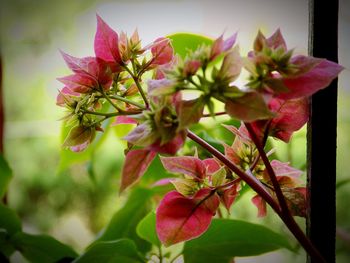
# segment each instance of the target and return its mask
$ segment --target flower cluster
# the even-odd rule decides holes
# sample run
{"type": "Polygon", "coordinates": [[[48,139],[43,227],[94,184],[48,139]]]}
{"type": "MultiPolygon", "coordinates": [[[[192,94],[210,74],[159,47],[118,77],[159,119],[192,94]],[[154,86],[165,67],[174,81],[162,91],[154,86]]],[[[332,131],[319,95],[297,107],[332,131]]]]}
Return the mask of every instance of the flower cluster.
{"type": "MultiPolygon", "coordinates": [[[[221,203],[229,210],[245,184],[239,174],[217,159],[211,158],[202,160],[195,156],[174,156],[184,144],[190,126],[197,123],[205,116],[203,112],[207,110],[212,117],[218,114],[217,107],[222,107],[229,116],[243,122],[242,127],[224,126],[236,136],[232,145],[224,145],[224,158],[245,175],[254,178],[276,202],[280,201],[276,187],[280,188],[292,215],[305,216],[306,191],[299,179],[301,172],[275,159],[270,163],[275,175],[271,175],[252,136],[256,136],[263,148],[269,136],[288,142],[294,132],[300,129],[308,120],[308,98],[317,91],[326,87],[342,70],[341,66],[325,59],[293,54],[293,49],[289,51],[279,29],[267,39],[260,31],[254,41],[253,50],[244,57],[240,54],[235,34],[225,40],[222,35],[209,45],[200,45],[182,58],[176,55],[170,39],[162,37],[143,48],[137,30],[129,38],[124,32],[118,34],[97,15],[97,30],[94,43],[95,57],[76,58],[62,52],[63,57],[73,74],[57,79],[65,85],[57,96],[57,105],[65,107],[68,113],[64,120],[71,129],[63,145],[74,151],[82,151],[93,141],[96,131],[103,131],[101,123],[109,118],[116,118],[113,124],[130,123],[135,124],[134,129],[123,138],[129,143],[122,172],[121,191],[138,181],[158,154],[162,154],[161,160],[165,169],[181,176],[170,181],[176,189],[167,194],[161,202],[157,211],[157,230],[159,238],[166,246],[199,236],[206,230],[221,203]],[[244,69],[250,74],[244,86],[239,86],[236,81],[244,69]],[[196,94],[190,99],[184,99],[188,91],[196,94]],[[245,124],[249,124],[253,131],[247,131],[245,124]]],[[[258,208],[258,217],[266,214],[266,201],[258,194],[251,200],[258,208]]]]}

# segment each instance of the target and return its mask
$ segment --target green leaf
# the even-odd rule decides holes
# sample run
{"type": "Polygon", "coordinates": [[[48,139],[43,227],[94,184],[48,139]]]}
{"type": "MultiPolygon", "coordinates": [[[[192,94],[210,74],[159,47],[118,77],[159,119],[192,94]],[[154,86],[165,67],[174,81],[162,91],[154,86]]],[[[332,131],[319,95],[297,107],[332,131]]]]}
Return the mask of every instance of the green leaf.
{"type": "Polygon", "coordinates": [[[106,241],[98,242],[92,245],[87,251],[74,261],[74,263],[94,263],[98,262],[119,263],[132,263],[145,262],[138,254],[135,244],[132,240],[124,239],[118,239],[120,240],[106,241]]]}
{"type": "Polygon", "coordinates": [[[2,204],[0,204],[0,229],[5,229],[10,236],[14,235],[15,234],[20,231],[21,231],[22,228],[20,220],[14,211],[7,207],[2,204]]]}
{"type": "Polygon", "coordinates": [[[15,250],[13,246],[10,241],[12,236],[18,232],[20,232],[22,227],[21,224],[20,220],[13,210],[7,207],[2,204],[0,204],[0,253],[3,253],[4,255],[9,257],[15,250]]]}
{"type": "Polygon", "coordinates": [[[151,246],[148,242],[142,239],[137,235],[136,231],[136,227],[141,220],[151,211],[151,204],[150,199],[153,194],[151,190],[139,188],[135,188],[130,194],[128,199],[123,208],[116,212],[102,234],[100,238],[98,238],[97,242],[102,241],[107,241],[119,239],[124,238],[129,238],[133,240],[136,244],[138,248],[141,252],[146,252],[150,250],[151,246]]]}
{"type": "Polygon", "coordinates": [[[7,262],[9,261],[5,261],[2,257],[3,257],[6,259],[12,255],[15,251],[15,249],[12,244],[10,240],[10,237],[8,233],[5,229],[0,228],[0,262],[7,262]]]}
{"type": "Polygon", "coordinates": [[[65,260],[72,259],[76,258],[78,256],[74,250],[66,245],[49,236],[45,235],[35,235],[27,234],[22,232],[18,232],[14,237],[13,235],[12,241],[17,250],[19,250],[24,257],[31,262],[40,263],[52,263],[65,260]]]}
{"type": "Polygon", "coordinates": [[[8,185],[12,177],[12,171],[4,157],[0,154],[0,199],[3,197],[6,192],[8,185]]]}
{"type": "Polygon", "coordinates": [[[337,181],[336,186],[336,188],[337,190],[343,186],[350,183],[350,179],[345,179],[337,181]]]}
{"type": "Polygon", "coordinates": [[[178,33],[170,35],[166,37],[172,40],[172,44],[175,51],[175,53],[179,54],[182,58],[185,58],[188,52],[188,50],[196,50],[200,45],[204,44],[209,45],[213,43],[213,40],[207,37],[199,35],[186,33],[178,33]]]}
{"type": "Polygon", "coordinates": [[[249,223],[244,221],[223,219],[214,219],[210,227],[203,235],[198,238],[185,243],[184,250],[183,252],[186,263],[201,263],[206,262],[227,263],[234,257],[254,256],[282,248],[292,249],[290,245],[285,237],[261,225],[249,223]]]}
{"type": "Polygon", "coordinates": [[[145,217],[140,221],[136,229],[137,234],[142,238],[148,241],[154,245],[160,248],[161,244],[156,231],[156,216],[155,212],[152,211],[145,217]]]}

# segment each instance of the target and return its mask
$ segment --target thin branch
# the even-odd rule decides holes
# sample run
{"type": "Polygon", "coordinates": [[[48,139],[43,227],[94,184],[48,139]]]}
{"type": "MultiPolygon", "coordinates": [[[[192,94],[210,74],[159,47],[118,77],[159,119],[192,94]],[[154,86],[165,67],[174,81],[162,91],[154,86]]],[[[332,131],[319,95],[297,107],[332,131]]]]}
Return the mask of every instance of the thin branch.
{"type": "Polygon", "coordinates": [[[281,189],[279,185],[274,171],[269,161],[261,143],[258,137],[254,131],[252,126],[248,123],[244,123],[253,141],[256,146],[261,157],[265,165],[267,171],[270,177],[272,183],[278,200],[281,207],[282,211],[279,215],[282,220],[304,248],[313,258],[317,259],[317,262],[322,262],[326,263],[326,261],[320,253],[316,248],[306,236],[295,221],[289,210],[288,206],[285,199],[281,189]]]}
{"type": "Polygon", "coordinates": [[[108,97],[103,88],[103,87],[100,87],[100,91],[102,95],[118,112],[119,112],[123,111],[113,102],[109,96],[108,97]]]}
{"type": "Polygon", "coordinates": [[[251,138],[256,146],[260,156],[263,161],[275,191],[278,200],[280,205],[283,212],[286,213],[290,214],[290,212],[287,204],[279,184],[275,173],[265,152],[260,140],[254,131],[253,127],[249,123],[245,123],[245,125],[249,133],[251,138]]]}
{"type": "Polygon", "coordinates": [[[137,76],[125,65],[123,68],[128,72],[133,79],[135,84],[136,84],[137,87],[140,94],[144,101],[146,108],[149,108],[149,103],[145,94],[140,84],[138,76],[137,76]]]}
{"type": "MultiPolygon", "coordinates": [[[[214,116],[226,115],[228,113],[226,112],[218,112],[214,114],[214,116]]],[[[213,115],[210,114],[203,114],[202,117],[210,117],[213,115]]]]}
{"type": "Polygon", "coordinates": [[[124,102],[135,106],[141,109],[145,109],[147,108],[143,105],[139,103],[133,101],[121,96],[117,95],[110,95],[112,96],[108,96],[112,99],[114,99],[119,100],[124,102]]]}

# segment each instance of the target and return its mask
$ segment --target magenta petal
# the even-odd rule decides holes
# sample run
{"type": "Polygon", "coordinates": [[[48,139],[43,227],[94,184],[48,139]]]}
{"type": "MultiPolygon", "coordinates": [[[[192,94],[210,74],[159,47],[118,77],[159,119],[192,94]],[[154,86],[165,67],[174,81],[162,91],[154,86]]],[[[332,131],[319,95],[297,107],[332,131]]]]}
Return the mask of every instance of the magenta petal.
{"type": "Polygon", "coordinates": [[[210,189],[202,189],[192,198],[187,198],[175,191],[170,192],[164,197],[159,206],[156,213],[156,230],[159,238],[165,246],[169,246],[173,244],[192,239],[201,235],[207,230],[216,211],[219,205],[219,198],[215,192],[213,195],[210,189]]]}
{"type": "Polygon", "coordinates": [[[292,133],[302,128],[309,118],[309,104],[307,98],[299,98],[301,99],[289,100],[286,101],[278,99],[274,99],[269,102],[269,106],[272,111],[277,113],[276,117],[272,119],[270,127],[271,127],[270,134],[271,135],[280,139],[286,142],[288,142],[292,133]]]}
{"type": "Polygon", "coordinates": [[[270,37],[266,39],[266,44],[267,42],[268,47],[275,49],[282,47],[286,52],[287,48],[286,43],[281,33],[280,29],[277,29],[274,33],[274,34],[270,36],[270,37]]]}
{"type": "Polygon", "coordinates": [[[267,212],[266,207],[266,202],[258,195],[257,195],[252,198],[253,205],[254,204],[258,209],[258,217],[265,217],[267,212]]]}
{"type": "Polygon", "coordinates": [[[237,33],[234,34],[223,42],[223,51],[227,51],[232,48],[236,41],[237,37],[237,33]]]}
{"type": "Polygon", "coordinates": [[[88,141],[85,142],[79,145],[69,147],[71,151],[75,152],[79,152],[83,151],[89,146],[90,142],[88,141]]]}
{"type": "Polygon", "coordinates": [[[272,162],[271,160],[271,165],[277,177],[278,176],[286,176],[296,178],[300,177],[303,172],[302,171],[297,169],[290,166],[289,163],[284,163],[277,160],[273,160],[272,162]]]}
{"type": "Polygon", "coordinates": [[[170,155],[175,155],[178,150],[182,147],[185,141],[186,133],[184,131],[177,135],[177,136],[167,143],[161,145],[159,141],[156,142],[147,147],[149,149],[158,153],[160,153],[170,155]]]}
{"type": "Polygon", "coordinates": [[[334,62],[324,59],[322,61],[306,73],[296,77],[292,77],[284,79],[284,83],[290,91],[285,93],[281,93],[278,97],[282,99],[291,99],[311,96],[319,90],[325,88],[330,84],[332,80],[336,78],[343,69],[343,67],[334,62]]]}
{"type": "Polygon", "coordinates": [[[191,176],[195,178],[204,178],[206,175],[206,167],[204,163],[198,158],[191,156],[183,156],[181,157],[161,157],[161,161],[165,169],[173,173],[178,173],[185,174],[191,176]]]}
{"type": "Polygon", "coordinates": [[[121,62],[121,58],[118,46],[118,34],[105,23],[99,15],[97,15],[97,29],[94,42],[94,47],[95,53],[97,57],[104,60],[108,62],[115,62],[118,64],[122,63],[121,62]]]}
{"type": "Polygon", "coordinates": [[[127,187],[139,180],[140,177],[144,174],[156,155],[156,154],[157,153],[142,149],[137,149],[139,150],[132,150],[127,153],[122,171],[122,179],[120,188],[120,192],[124,191],[127,187]]]}
{"type": "Polygon", "coordinates": [[[62,51],[60,51],[62,56],[64,59],[68,67],[74,72],[80,74],[85,74],[90,75],[89,71],[88,66],[90,62],[95,61],[95,58],[93,57],[88,57],[80,58],[74,57],[65,53],[62,51]]]}
{"type": "Polygon", "coordinates": [[[114,121],[113,125],[124,124],[137,124],[137,123],[133,118],[126,116],[117,116],[115,122],[114,121]]]}
{"type": "Polygon", "coordinates": [[[221,195],[221,200],[228,212],[230,209],[230,208],[234,202],[239,193],[238,192],[238,188],[239,190],[240,183],[238,183],[233,185],[229,188],[224,190],[222,196],[221,195]]]}
{"type": "Polygon", "coordinates": [[[70,89],[75,92],[83,93],[87,93],[91,91],[91,89],[97,86],[96,82],[93,78],[86,75],[76,74],[75,74],[67,76],[56,79],[58,80],[64,84],[70,89]]]}
{"type": "Polygon", "coordinates": [[[223,49],[224,40],[223,39],[223,35],[220,36],[220,37],[216,39],[212,45],[211,49],[210,58],[211,61],[215,59],[216,57],[222,53],[223,49]]]}
{"type": "Polygon", "coordinates": [[[60,92],[59,93],[56,98],[56,105],[61,106],[63,106],[65,103],[66,102],[65,97],[74,96],[80,96],[80,94],[76,92],[73,91],[67,87],[65,87],[61,89],[63,90],[58,91],[60,92]]]}
{"type": "Polygon", "coordinates": [[[221,167],[219,163],[213,158],[210,158],[206,159],[202,161],[206,167],[207,174],[212,174],[219,170],[221,167]]]}
{"type": "Polygon", "coordinates": [[[174,51],[172,46],[170,40],[162,37],[163,38],[159,38],[154,41],[155,44],[152,46],[151,51],[153,58],[152,64],[155,65],[163,65],[168,63],[172,61],[174,55],[174,51]]]}

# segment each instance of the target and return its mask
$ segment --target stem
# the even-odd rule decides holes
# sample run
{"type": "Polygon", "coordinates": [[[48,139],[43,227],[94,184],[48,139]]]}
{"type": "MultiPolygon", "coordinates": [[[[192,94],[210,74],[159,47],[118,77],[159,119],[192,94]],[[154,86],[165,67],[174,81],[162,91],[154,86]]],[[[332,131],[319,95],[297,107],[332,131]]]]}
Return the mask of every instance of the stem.
{"type": "Polygon", "coordinates": [[[159,257],[159,263],[162,263],[163,259],[163,257],[161,245],[159,247],[158,245],[158,250],[159,254],[158,259],[159,257]]]}
{"type": "Polygon", "coordinates": [[[176,259],[180,257],[182,254],[182,250],[180,253],[176,254],[174,258],[170,261],[170,263],[174,263],[176,259]]]}
{"type": "Polygon", "coordinates": [[[188,77],[187,80],[197,88],[200,90],[201,88],[201,86],[196,83],[193,79],[192,77],[188,77]]]}
{"type": "MultiPolygon", "coordinates": [[[[228,113],[226,112],[218,112],[214,114],[216,116],[225,115],[228,113]]],[[[211,117],[211,115],[209,114],[203,114],[202,117],[211,117]]]]}
{"type": "Polygon", "coordinates": [[[218,159],[222,162],[230,169],[234,172],[265,200],[278,215],[282,220],[291,232],[303,247],[308,254],[318,262],[322,263],[326,263],[325,259],[322,256],[319,252],[313,245],[300,228],[295,221],[293,217],[289,216],[281,211],[280,207],[272,197],[268,191],[262,186],[260,182],[255,179],[239,169],[236,165],[226,158],[223,154],[203,140],[195,134],[190,131],[189,130],[187,136],[194,141],[200,145],[218,159]]]}
{"type": "MultiPolygon", "coordinates": [[[[140,84],[137,76],[125,65],[123,68],[128,72],[133,79],[135,84],[136,84],[137,87],[139,92],[140,92],[141,96],[143,99],[145,103],[146,108],[149,108],[149,103],[145,94],[140,84]]],[[[132,63],[134,63],[133,60],[132,63]]]]}
{"type": "Polygon", "coordinates": [[[126,115],[124,114],[119,113],[121,112],[108,113],[96,112],[88,110],[83,110],[82,112],[85,114],[97,115],[99,116],[112,117],[122,115],[126,115]]]}
{"type": "Polygon", "coordinates": [[[315,258],[319,262],[326,262],[322,255],[320,253],[313,245],[303,232],[295,221],[291,214],[285,199],[282,191],[278,183],[277,178],[269,160],[259,139],[250,123],[244,123],[253,141],[257,148],[261,158],[263,161],[272,183],[278,200],[282,210],[281,214],[279,215],[283,221],[287,226],[300,243],[309,254],[313,258],[315,258]]]}
{"type": "Polygon", "coordinates": [[[110,95],[112,96],[108,96],[112,99],[116,99],[122,101],[126,103],[131,104],[141,109],[147,109],[144,107],[145,106],[141,104],[133,101],[121,96],[117,95],[110,95]]]}
{"type": "Polygon", "coordinates": [[[256,146],[260,156],[263,161],[270,178],[271,181],[279,203],[281,207],[283,213],[287,214],[291,217],[289,209],[279,184],[275,173],[265,152],[260,140],[259,139],[254,131],[252,126],[248,123],[244,123],[249,133],[251,138],[256,146]]]}
{"type": "Polygon", "coordinates": [[[100,87],[100,91],[103,97],[119,112],[122,111],[111,99],[109,96],[107,96],[103,88],[104,87],[100,87]]]}

